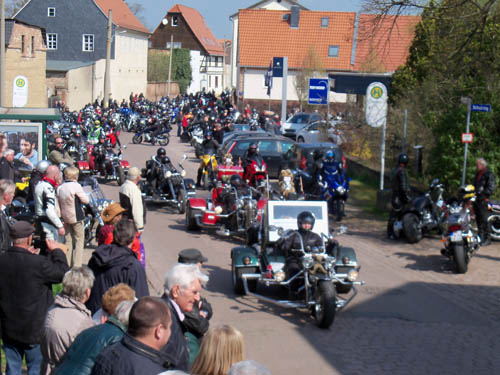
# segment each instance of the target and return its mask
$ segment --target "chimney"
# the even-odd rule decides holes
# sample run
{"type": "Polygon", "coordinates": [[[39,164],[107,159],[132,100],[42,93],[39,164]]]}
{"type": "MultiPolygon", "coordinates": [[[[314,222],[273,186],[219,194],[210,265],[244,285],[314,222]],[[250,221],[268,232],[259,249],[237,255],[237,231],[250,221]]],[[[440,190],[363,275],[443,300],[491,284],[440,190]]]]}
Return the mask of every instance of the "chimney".
{"type": "Polygon", "coordinates": [[[299,6],[294,5],[291,8],[290,24],[291,28],[298,28],[299,26],[299,20],[300,10],[299,6]]]}

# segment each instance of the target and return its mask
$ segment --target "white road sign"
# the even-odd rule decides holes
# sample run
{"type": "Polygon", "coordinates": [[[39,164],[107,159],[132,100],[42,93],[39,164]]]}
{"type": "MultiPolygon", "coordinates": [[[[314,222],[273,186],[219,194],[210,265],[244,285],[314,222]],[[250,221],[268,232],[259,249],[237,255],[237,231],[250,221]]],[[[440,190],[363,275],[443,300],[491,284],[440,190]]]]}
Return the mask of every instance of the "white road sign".
{"type": "Polygon", "coordinates": [[[375,127],[379,127],[385,124],[387,116],[387,90],[386,86],[382,83],[378,82],[373,82],[368,86],[366,94],[366,121],[369,126],[375,127]]]}

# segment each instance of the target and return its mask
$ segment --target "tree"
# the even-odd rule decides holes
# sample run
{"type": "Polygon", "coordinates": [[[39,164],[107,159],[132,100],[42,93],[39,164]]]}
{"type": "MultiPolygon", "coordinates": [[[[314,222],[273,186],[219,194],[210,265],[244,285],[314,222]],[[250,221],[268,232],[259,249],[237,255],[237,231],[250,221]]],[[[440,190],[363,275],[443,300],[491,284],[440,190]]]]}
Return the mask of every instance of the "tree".
{"type": "MultiPolygon", "coordinates": [[[[407,106],[417,127],[431,133],[433,142],[426,145],[430,149],[427,170],[431,176],[441,178],[454,192],[461,182],[463,151],[461,136],[465,129],[466,117],[466,108],[459,99],[465,96],[472,98],[474,103],[492,103],[492,112],[488,114],[471,114],[471,129],[474,134],[474,142],[469,149],[468,166],[474,166],[473,158],[481,156],[490,161],[494,170],[496,160],[500,159],[500,151],[497,146],[500,139],[500,129],[497,125],[500,121],[500,10],[493,6],[494,1],[470,1],[449,0],[427,6],[422,13],[422,22],[418,25],[407,63],[396,72],[392,86],[391,100],[397,109],[407,106]]],[[[467,181],[471,181],[474,169],[468,168],[467,181]]]]}
{"type": "Polygon", "coordinates": [[[178,82],[181,93],[185,93],[190,84],[191,84],[192,78],[191,60],[190,51],[187,49],[174,49],[173,51],[172,70],[174,79],[178,82]]]}
{"type": "Polygon", "coordinates": [[[29,0],[7,0],[5,3],[5,12],[7,17],[10,18],[14,16],[16,12],[20,10],[29,0]]]}
{"type": "Polygon", "coordinates": [[[304,102],[306,102],[308,97],[309,87],[309,79],[316,77],[322,77],[326,74],[321,62],[320,58],[312,45],[309,49],[307,54],[304,58],[302,67],[298,70],[295,79],[295,87],[297,95],[299,101],[300,109],[302,110],[304,102]]]}

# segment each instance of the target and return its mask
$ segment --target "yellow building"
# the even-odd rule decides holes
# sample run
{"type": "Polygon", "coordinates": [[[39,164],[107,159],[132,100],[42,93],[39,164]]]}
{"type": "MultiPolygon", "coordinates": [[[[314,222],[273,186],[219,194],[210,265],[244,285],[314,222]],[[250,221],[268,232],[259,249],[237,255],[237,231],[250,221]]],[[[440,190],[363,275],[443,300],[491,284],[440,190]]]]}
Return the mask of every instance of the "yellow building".
{"type": "Polygon", "coordinates": [[[46,108],[48,103],[46,83],[46,47],[41,28],[15,20],[6,20],[6,28],[5,33],[6,49],[5,57],[6,63],[5,88],[5,103],[6,107],[31,107],[46,108]]]}

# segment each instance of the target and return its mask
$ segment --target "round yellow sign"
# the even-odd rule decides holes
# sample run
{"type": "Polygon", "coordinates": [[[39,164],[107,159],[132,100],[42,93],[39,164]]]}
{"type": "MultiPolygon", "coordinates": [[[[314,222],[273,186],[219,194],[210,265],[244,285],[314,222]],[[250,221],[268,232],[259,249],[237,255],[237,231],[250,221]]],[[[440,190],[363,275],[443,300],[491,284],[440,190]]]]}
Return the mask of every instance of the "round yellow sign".
{"type": "Polygon", "coordinates": [[[375,99],[378,99],[382,97],[383,93],[383,91],[381,87],[377,86],[375,87],[373,87],[370,92],[371,96],[375,99]]]}
{"type": "Polygon", "coordinates": [[[20,78],[16,80],[16,86],[21,88],[25,86],[26,83],[24,79],[20,78]]]}

